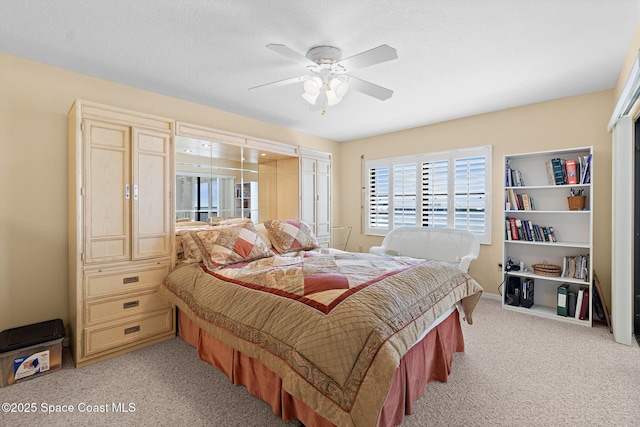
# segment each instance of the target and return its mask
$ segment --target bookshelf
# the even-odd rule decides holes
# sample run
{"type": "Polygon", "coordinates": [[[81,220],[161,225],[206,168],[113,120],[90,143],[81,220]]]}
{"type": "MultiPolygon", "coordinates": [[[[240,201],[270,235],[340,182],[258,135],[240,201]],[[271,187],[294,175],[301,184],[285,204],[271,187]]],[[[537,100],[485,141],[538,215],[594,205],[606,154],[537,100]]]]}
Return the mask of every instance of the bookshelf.
{"type": "Polygon", "coordinates": [[[258,220],[258,182],[252,181],[248,182],[238,183],[234,185],[234,190],[235,194],[234,198],[235,202],[235,216],[239,217],[250,218],[256,223],[258,220]]]}
{"type": "Polygon", "coordinates": [[[592,326],[593,240],[593,217],[592,210],[593,190],[592,183],[593,151],[592,146],[568,149],[508,155],[504,155],[504,228],[502,274],[504,279],[501,305],[505,309],[586,326],[592,326]],[[572,298],[558,297],[558,287],[566,284],[577,299],[580,290],[587,291],[589,295],[583,299],[588,308],[584,317],[559,315],[558,302],[567,304],[572,298]],[[567,184],[566,160],[578,160],[575,183],[567,184]],[[584,195],[584,209],[571,210],[567,196],[584,195]],[[533,267],[540,264],[560,267],[560,276],[553,276],[533,267]],[[565,160],[556,164],[555,171],[553,159],[565,160]],[[572,265],[577,266],[571,277],[572,265]],[[588,162],[588,174],[584,173],[588,162]],[[528,298],[523,300],[525,291],[528,298]]]}

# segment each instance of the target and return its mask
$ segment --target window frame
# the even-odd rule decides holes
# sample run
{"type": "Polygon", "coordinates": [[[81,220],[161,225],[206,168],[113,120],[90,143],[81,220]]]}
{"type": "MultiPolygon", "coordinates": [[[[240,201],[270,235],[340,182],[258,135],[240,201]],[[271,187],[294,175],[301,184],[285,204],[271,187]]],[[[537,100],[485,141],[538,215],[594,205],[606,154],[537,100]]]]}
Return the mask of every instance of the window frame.
{"type": "MultiPolygon", "coordinates": [[[[424,186],[423,173],[423,163],[447,161],[447,216],[446,227],[455,229],[456,217],[456,195],[455,191],[456,175],[456,161],[484,157],[484,193],[479,193],[478,199],[484,200],[484,233],[472,230],[481,244],[491,245],[492,191],[492,147],[488,145],[477,147],[459,149],[397,157],[369,160],[364,161],[363,179],[365,196],[365,202],[363,208],[363,217],[365,234],[383,236],[396,226],[408,225],[404,222],[396,224],[395,218],[398,214],[393,200],[400,199],[406,203],[402,206],[406,209],[407,192],[403,193],[401,197],[395,197],[394,190],[396,177],[394,168],[404,166],[402,170],[406,172],[406,165],[415,165],[415,226],[429,226],[424,219],[425,197],[423,193],[424,186]],[[380,207],[372,204],[372,186],[376,185],[375,175],[370,174],[372,170],[378,170],[380,177],[384,177],[385,169],[388,176],[386,200],[386,214],[384,204],[380,207]],[[376,216],[375,221],[371,221],[372,214],[376,216]]],[[[384,201],[384,189],[376,196],[384,201]]],[[[402,188],[410,188],[411,185],[403,181],[402,188]]],[[[408,216],[405,211],[401,209],[404,218],[408,216]]],[[[467,195],[476,194],[468,190],[467,195]]]]}

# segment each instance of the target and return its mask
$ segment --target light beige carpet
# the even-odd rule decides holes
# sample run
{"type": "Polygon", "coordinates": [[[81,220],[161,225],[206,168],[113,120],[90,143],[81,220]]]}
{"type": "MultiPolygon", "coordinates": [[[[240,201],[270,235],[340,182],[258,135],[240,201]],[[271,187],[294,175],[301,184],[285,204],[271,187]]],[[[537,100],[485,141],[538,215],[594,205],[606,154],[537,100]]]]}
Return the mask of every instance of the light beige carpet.
{"type": "MultiPolygon", "coordinates": [[[[463,325],[467,351],[454,357],[452,374],[447,383],[432,382],[415,406],[415,414],[405,417],[404,426],[640,426],[640,350],[636,344],[630,347],[616,344],[605,326],[587,328],[502,310],[498,301],[482,299],[474,316],[474,326],[463,325]]],[[[198,359],[196,351],[178,338],[85,368],[75,369],[66,348],[62,370],[0,389],[0,403],[35,403],[36,413],[0,413],[0,426],[106,426],[110,425],[163,426],[298,426],[296,421],[284,421],[274,415],[266,404],[250,395],[245,388],[232,385],[224,375],[198,359]],[[73,413],[56,412],[49,414],[42,411],[50,405],[68,405],[74,409],[73,413]],[[78,412],[87,408],[109,408],[109,412],[78,412]],[[129,409],[126,413],[113,413],[114,404],[129,409]]]]}

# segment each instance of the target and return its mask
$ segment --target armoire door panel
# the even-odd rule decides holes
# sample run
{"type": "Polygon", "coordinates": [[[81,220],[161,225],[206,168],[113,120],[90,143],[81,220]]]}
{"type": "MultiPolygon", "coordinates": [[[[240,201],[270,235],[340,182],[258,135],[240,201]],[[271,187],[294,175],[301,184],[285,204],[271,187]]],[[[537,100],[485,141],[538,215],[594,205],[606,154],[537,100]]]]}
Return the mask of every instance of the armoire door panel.
{"type": "Polygon", "coordinates": [[[315,228],[316,220],[316,211],[315,207],[316,203],[316,187],[315,160],[302,158],[301,163],[301,219],[312,227],[312,229],[315,228]]]}
{"type": "Polygon", "coordinates": [[[87,154],[85,168],[85,201],[84,205],[85,223],[85,259],[87,263],[130,259],[129,229],[130,204],[127,198],[127,187],[130,181],[130,128],[115,124],[87,121],[86,126],[85,150],[87,154]]]}
{"type": "Polygon", "coordinates": [[[111,237],[104,240],[92,239],[88,248],[87,253],[90,254],[93,261],[103,261],[118,260],[122,259],[126,256],[128,256],[128,240],[125,235],[120,238],[111,237]]]}
{"type": "Polygon", "coordinates": [[[137,192],[133,199],[132,227],[133,251],[132,259],[141,259],[170,254],[171,198],[171,166],[170,159],[171,139],[170,134],[146,129],[133,128],[133,160],[132,165],[134,186],[136,186],[137,192]]]}
{"type": "Polygon", "coordinates": [[[316,178],[316,217],[317,237],[330,236],[331,232],[330,199],[330,162],[318,161],[316,167],[317,171],[316,178]]]}

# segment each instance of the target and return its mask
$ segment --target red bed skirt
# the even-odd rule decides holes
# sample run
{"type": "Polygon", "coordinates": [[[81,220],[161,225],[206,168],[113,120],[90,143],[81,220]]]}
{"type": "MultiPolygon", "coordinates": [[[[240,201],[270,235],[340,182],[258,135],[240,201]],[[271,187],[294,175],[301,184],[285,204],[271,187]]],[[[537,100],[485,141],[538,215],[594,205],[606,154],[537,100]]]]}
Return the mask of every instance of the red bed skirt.
{"type": "MultiPolygon", "coordinates": [[[[251,358],[221,342],[194,324],[183,311],[179,311],[178,319],[180,336],[197,349],[200,358],[220,370],[236,385],[244,385],[250,393],[268,403],[275,414],[286,420],[297,419],[307,426],[320,427],[331,427],[335,425],[315,412],[306,404],[282,389],[280,378],[257,359],[251,358]]],[[[454,310],[450,315],[427,334],[425,338],[411,348],[401,360],[392,381],[391,389],[383,407],[378,426],[395,426],[401,423],[406,414],[413,414],[413,404],[424,392],[427,384],[433,380],[445,382],[450,374],[453,352],[464,352],[464,341],[458,311],[454,310]]]]}

